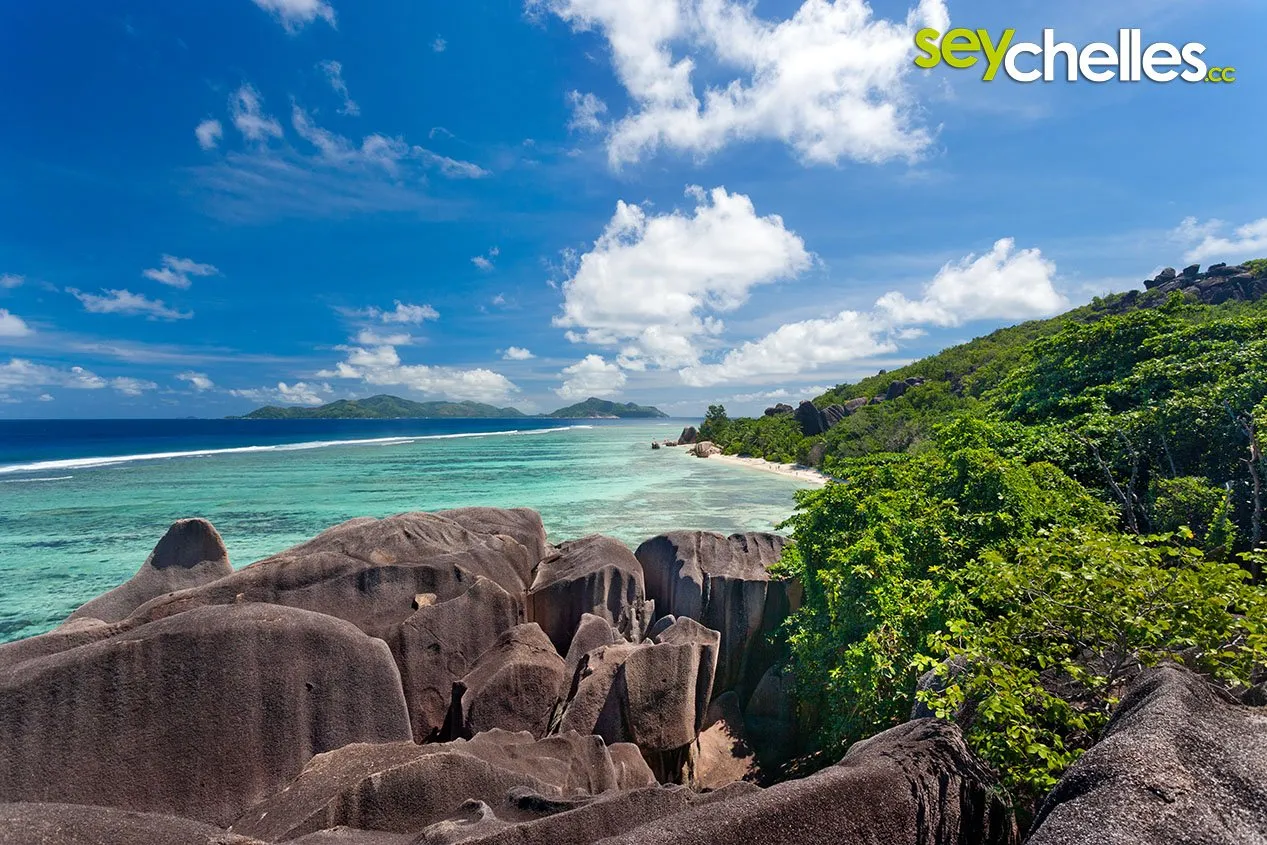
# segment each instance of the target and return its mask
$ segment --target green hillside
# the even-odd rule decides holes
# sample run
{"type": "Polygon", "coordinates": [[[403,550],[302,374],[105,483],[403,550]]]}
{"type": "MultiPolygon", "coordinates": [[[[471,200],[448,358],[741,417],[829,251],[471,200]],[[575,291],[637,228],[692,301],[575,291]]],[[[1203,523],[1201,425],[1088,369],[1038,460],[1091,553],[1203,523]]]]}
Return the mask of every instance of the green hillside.
{"type": "Polygon", "coordinates": [[[570,419],[579,418],[665,418],[669,416],[653,406],[640,406],[633,403],[622,404],[591,397],[584,401],[555,411],[549,417],[570,419]]]}
{"type": "Polygon", "coordinates": [[[478,402],[417,402],[390,395],[379,395],[359,400],[340,400],[317,407],[284,407],[270,406],[259,408],[241,418],[246,419],[400,419],[423,418],[518,418],[526,416],[515,408],[501,408],[478,402]]]}

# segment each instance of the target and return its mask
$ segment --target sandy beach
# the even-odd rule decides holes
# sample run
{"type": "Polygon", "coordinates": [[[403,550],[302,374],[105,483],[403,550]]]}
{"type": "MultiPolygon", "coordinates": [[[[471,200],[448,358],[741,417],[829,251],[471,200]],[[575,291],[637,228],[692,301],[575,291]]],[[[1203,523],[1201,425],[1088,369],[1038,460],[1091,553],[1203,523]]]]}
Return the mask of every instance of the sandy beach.
{"type": "MultiPolygon", "coordinates": [[[[692,459],[716,461],[766,472],[793,477],[818,486],[824,486],[832,479],[820,471],[804,466],[793,464],[773,462],[758,458],[716,454],[704,459],[698,458],[692,459]]],[[[688,454],[693,446],[687,445],[677,447],[688,454]]]]}

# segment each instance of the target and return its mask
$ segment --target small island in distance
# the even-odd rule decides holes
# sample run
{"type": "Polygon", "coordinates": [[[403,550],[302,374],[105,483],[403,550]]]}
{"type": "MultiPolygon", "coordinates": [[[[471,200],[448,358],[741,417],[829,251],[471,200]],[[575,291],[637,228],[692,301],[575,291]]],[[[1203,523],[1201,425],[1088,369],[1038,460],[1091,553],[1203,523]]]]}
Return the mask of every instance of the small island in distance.
{"type": "Polygon", "coordinates": [[[613,402],[592,397],[584,401],[545,415],[528,415],[513,407],[500,408],[489,404],[467,401],[458,402],[440,401],[418,402],[390,395],[378,395],[364,399],[340,400],[316,407],[282,406],[265,406],[235,419],[269,420],[276,419],[402,419],[457,418],[473,419],[504,418],[511,419],[538,416],[560,419],[578,419],[665,418],[669,416],[655,407],[613,402]]]}

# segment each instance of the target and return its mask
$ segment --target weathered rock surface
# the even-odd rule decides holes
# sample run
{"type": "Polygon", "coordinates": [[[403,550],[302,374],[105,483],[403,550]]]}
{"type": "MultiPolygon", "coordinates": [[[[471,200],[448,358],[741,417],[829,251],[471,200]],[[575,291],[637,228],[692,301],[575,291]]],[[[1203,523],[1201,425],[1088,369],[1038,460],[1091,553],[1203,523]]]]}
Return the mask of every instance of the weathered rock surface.
{"type": "Polygon", "coordinates": [[[1267,296],[1267,274],[1257,273],[1242,265],[1213,264],[1204,273],[1200,273],[1200,264],[1186,267],[1181,274],[1176,274],[1173,268],[1165,268],[1156,277],[1143,281],[1147,292],[1164,295],[1159,297],[1133,297],[1127,305],[1133,306],[1138,303],[1152,306],[1164,301],[1164,296],[1178,291],[1207,305],[1215,305],[1232,300],[1253,301],[1267,296]]]}
{"type": "Polygon", "coordinates": [[[764,765],[773,766],[794,757],[798,749],[798,720],[794,695],[794,677],[791,672],[780,666],[772,666],[762,677],[748,700],[744,709],[745,725],[758,761],[764,765]]]}
{"type": "Polygon", "coordinates": [[[744,698],[775,658],[765,640],[800,604],[801,590],[795,583],[772,580],[767,569],[779,560],[788,539],[768,533],[735,534],[728,537],[713,532],[679,531],[653,537],[640,545],[634,554],[642,565],[648,598],[654,600],[657,613],[693,619],[720,633],[721,641],[715,685],[718,691],[739,690],[744,698]]]}
{"type": "Polygon", "coordinates": [[[227,550],[219,534],[210,523],[202,519],[184,519],[173,523],[135,575],[122,585],[86,603],[68,617],[68,621],[91,619],[113,622],[122,620],[147,601],[170,592],[199,586],[233,573],[227,550]]]}
{"type": "Polygon", "coordinates": [[[785,403],[779,403],[774,406],[766,408],[764,412],[764,416],[780,416],[793,414],[795,410],[792,406],[785,403]]]}
{"type": "Polygon", "coordinates": [[[225,830],[186,819],[147,813],[139,813],[112,808],[63,804],[16,803],[0,805],[0,845],[158,845],[258,845],[258,841],[229,834],[225,830]]]}
{"type": "Polygon", "coordinates": [[[804,436],[814,436],[824,433],[827,429],[821,411],[810,401],[806,400],[800,403],[794,413],[795,418],[804,436]]]}
{"type": "Polygon", "coordinates": [[[526,508],[505,509],[486,507],[469,507],[436,512],[436,515],[451,520],[471,532],[484,535],[506,535],[516,540],[533,554],[534,564],[546,556],[551,548],[547,540],[547,533],[540,515],[537,511],[526,508]]]}
{"type": "Polygon", "coordinates": [[[754,753],[749,743],[738,696],[733,692],[727,692],[715,699],[709,707],[704,727],[697,740],[693,784],[696,788],[706,790],[717,789],[738,781],[755,779],[759,774],[754,753]]]}
{"type": "Polygon", "coordinates": [[[399,665],[415,741],[439,738],[451,708],[453,686],[472,671],[482,655],[497,644],[501,636],[520,622],[520,604],[492,580],[477,577],[470,589],[455,598],[439,603],[425,602],[387,638],[399,665]]]}
{"type": "Polygon", "coordinates": [[[496,728],[508,731],[526,731],[537,737],[545,735],[568,687],[567,666],[538,624],[529,623],[507,630],[480,659],[473,669],[462,681],[465,691],[461,699],[462,715],[460,721],[467,736],[496,728]]]}
{"type": "Polygon", "coordinates": [[[677,441],[678,444],[683,445],[695,444],[698,440],[699,432],[694,426],[688,426],[683,429],[677,441]]]}
{"type": "Polygon", "coordinates": [[[1098,743],[1081,757],[1042,804],[1028,841],[1034,845],[1118,845],[1256,843],[1267,841],[1267,712],[1239,705],[1187,670],[1166,666],[1144,672],[1133,684],[1098,743]]]}
{"type": "Polygon", "coordinates": [[[710,441],[701,441],[696,443],[690,451],[691,454],[699,458],[707,458],[722,453],[722,449],[714,443],[710,441]]]}
{"type": "Polygon", "coordinates": [[[0,670],[0,801],[70,801],[176,815],[226,825],[247,806],[280,788],[298,773],[311,756],[356,741],[386,742],[409,739],[410,731],[398,671],[385,644],[332,617],[279,606],[250,604],[196,609],[104,640],[0,670]]]}
{"type": "Polygon", "coordinates": [[[957,728],[930,719],[904,724],[853,746],[840,763],[810,777],[691,808],[643,825],[623,835],[604,840],[604,845],[803,845],[810,843],[843,843],[858,845],[1009,845],[1018,841],[1012,814],[997,797],[995,779],[968,751],[957,728]]]}
{"type": "MultiPolygon", "coordinates": [[[[566,673],[569,681],[574,677],[578,666],[588,653],[604,646],[617,644],[625,641],[619,631],[605,618],[586,613],[581,618],[566,655],[566,673]]],[[[651,636],[658,632],[654,628],[646,633],[651,636]]]]}
{"type": "Polygon", "coordinates": [[[642,568],[630,550],[617,540],[598,534],[564,543],[540,564],[527,596],[527,619],[538,624],[554,644],[560,654],[567,654],[574,633],[585,614],[595,615],[612,623],[629,639],[639,640],[648,623],[652,610],[646,603],[642,568]]]}

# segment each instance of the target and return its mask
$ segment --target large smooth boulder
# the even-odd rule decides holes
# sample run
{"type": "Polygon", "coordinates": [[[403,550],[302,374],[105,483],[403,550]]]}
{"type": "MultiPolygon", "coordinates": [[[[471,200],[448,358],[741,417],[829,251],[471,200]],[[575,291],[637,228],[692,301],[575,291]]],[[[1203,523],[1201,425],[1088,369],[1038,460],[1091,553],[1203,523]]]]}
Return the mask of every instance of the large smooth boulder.
{"type": "Polygon", "coordinates": [[[503,634],[519,623],[521,614],[519,603],[493,581],[478,576],[470,589],[454,598],[436,604],[429,595],[420,597],[418,608],[387,640],[398,662],[415,741],[452,737],[440,737],[451,708],[453,687],[474,669],[481,656],[496,645],[503,634]]]}
{"type": "Polygon", "coordinates": [[[89,601],[71,614],[67,620],[96,619],[111,623],[122,620],[147,601],[167,593],[199,586],[233,573],[226,547],[216,529],[205,519],[181,519],[172,524],[135,575],[122,585],[89,601]]]}
{"type": "Polygon", "coordinates": [[[1241,705],[1189,671],[1172,665],[1146,671],[1135,680],[1100,739],[1067,773],[1040,808],[1028,841],[1034,845],[1121,845],[1255,843],[1267,841],[1267,712],[1241,705]]]}
{"type": "MultiPolygon", "coordinates": [[[[582,615],[581,620],[569,645],[565,660],[567,677],[569,681],[574,678],[578,667],[587,654],[601,647],[626,642],[621,634],[607,619],[586,613],[582,615]]],[[[646,633],[649,637],[655,633],[654,628],[646,633]]]]}
{"type": "Polygon", "coordinates": [[[697,740],[692,787],[704,790],[717,789],[734,782],[756,780],[759,773],[754,754],[747,738],[747,733],[738,698],[734,692],[726,692],[713,701],[708,710],[704,728],[697,740]]]}
{"type": "Polygon", "coordinates": [[[617,539],[599,535],[590,536],[561,544],[556,551],[541,561],[527,596],[527,619],[538,624],[554,644],[559,654],[567,654],[573,636],[585,614],[595,615],[613,624],[627,638],[638,641],[649,623],[652,610],[646,602],[642,567],[629,549],[617,539]]]}
{"type": "Polygon", "coordinates": [[[569,679],[565,663],[541,628],[534,622],[507,630],[481,658],[462,682],[465,689],[461,699],[462,715],[461,724],[468,735],[497,728],[509,731],[526,731],[537,737],[545,736],[552,718],[568,691],[569,679]]]}
{"type": "Polygon", "coordinates": [[[1018,839],[1013,816],[1001,799],[993,776],[968,750],[957,728],[931,719],[902,725],[853,746],[840,763],[814,775],[763,790],[743,791],[731,798],[702,804],[641,826],[625,834],[603,840],[603,845],[806,845],[810,843],[847,843],[851,845],[1013,845],[1018,839]]]}
{"type": "Polygon", "coordinates": [[[104,640],[0,670],[0,801],[75,802],[178,815],[215,824],[227,824],[246,807],[289,782],[312,756],[354,742],[392,742],[411,738],[399,673],[386,645],[329,616],[278,606],[246,604],[196,609],[104,640]]]}
{"type": "Polygon", "coordinates": [[[486,507],[468,507],[456,509],[439,511],[436,515],[453,521],[469,531],[485,535],[503,535],[511,537],[533,552],[534,565],[549,553],[550,546],[541,516],[537,511],[525,508],[506,509],[486,507]]]}
{"type": "Polygon", "coordinates": [[[719,692],[734,689],[746,694],[775,659],[768,643],[769,636],[799,604],[801,592],[797,583],[772,580],[768,568],[778,561],[788,541],[786,537],[765,533],[734,534],[728,537],[713,532],[677,531],[651,538],[640,545],[634,555],[642,565],[648,598],[655,602],[656,613],[694,619],[721,634],[716,686],[719,692]]]}
{"type": "Polygon", "coordinates": [[[688,426],[683,429],[677,441],[678,444],[685,445],[695,444],[698,440],[699,434],[698,430],[693,426],[688,426]]]}
{"type": "Polygon", "coordinates": [[[167,845],[258,845],[258,841],[229,834],[225,830],[188,819],[102,807],[65,804],[16,803],[0,805],[0,845],[167,845]]]}
{"type": "Polygon", "coordinates": [[[810,401],[806,400],[800,403],[793,414],[804,436],[810,437],[825,433],[827,429],[826,422],[820,410],[810,401]]]}

